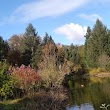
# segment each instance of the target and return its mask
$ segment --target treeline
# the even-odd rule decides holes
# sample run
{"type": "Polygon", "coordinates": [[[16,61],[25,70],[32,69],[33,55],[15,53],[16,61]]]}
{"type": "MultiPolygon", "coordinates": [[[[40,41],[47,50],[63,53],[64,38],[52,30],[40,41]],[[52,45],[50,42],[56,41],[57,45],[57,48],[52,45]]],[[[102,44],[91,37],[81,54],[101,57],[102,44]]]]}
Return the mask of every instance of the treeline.
{"type": "Polygon", "coordinates": [[[80,46],[75,45],[71,44],[70,46],[55,44],[55,43],[51,36],[46,33],[44,36],[44,37],[39,36],[32,24],[29,24],[26,29],[25,33],[22,35],[13,35],[8,41],[4,41],[2,37],[0,37],[0,61],[4,61],[4,60],[11,65],[14,66],[16,65],[19,66],[23,64],[27,66],[28,65],[30,65],[32,68],[39,69],[48,63],[49,63],[49,60],[54,62],[57,70],[59,67],[63,67],[63,65],[67,65],[64,63],[67,63],[69,65],[73,64],[74,66],[77,65],[84,65],[88,68],[95,68],[99,67],[104,68],[109,68],[110,62],[110,30],[99,20],[98,19],[94,25],[93,29],[92,30],[89,26],[87,29],[87,32],[85,36],[84,37],[86,38],[85,43],[84,45],[80,46]]]}
{"type": "MultiPolygon", "coordinates": [[[[78,71],[80,70],[78,69],[83,67],[79,65],[83,63],[84,46],[75,46],[72,44],[69,46],[59,44],[55,44],[55,43],[51,36],[50,36],[46,33],[44,37],[43,38],[39,36],[32,24],[29,24],[26,29],[25,33],[22,35],[13,35],[8,41],[4,41],[2,37],[0,37],[0,99],[9,99],[18,98],[31,93],[35,93],[40,90],[47,91],[53,88],[57,89],[61,87],[64,77],[65,74],[72,72],[74,67],[76,66],[76,70],[78,71]]],[[[80,73],[84,73],[83,71],[80,73]]]]}
{"type": "Polygon", "coordinates": [[[62,66],[67,64],[64,63],[68,63],[70,62],[74,64],[79,64],[82,62],[83,52],[83,46],[75,46],[72,44],[69,46],[67,46],[59,44],[55,44],[55,43],[51,36],[47,35],[49,34],[47,32],[43,38],[39,36],[32,24],[29,24],[27,28],[26,27],[26,32],[22,35],[13,35],[7,42],[2,39],[4,38],[0,37],[1,41],[0,39],[0,43],[1,51],[0,56],[0,61],[5,61],[11,65],[14,66],[20,66],[23,64],[26,66],[30,65],[32,68],[39,69],[46,67],[49,64],[47,63],[53,62],[53,63],[56,67],[56,69],[58,69],[62,66]]]}

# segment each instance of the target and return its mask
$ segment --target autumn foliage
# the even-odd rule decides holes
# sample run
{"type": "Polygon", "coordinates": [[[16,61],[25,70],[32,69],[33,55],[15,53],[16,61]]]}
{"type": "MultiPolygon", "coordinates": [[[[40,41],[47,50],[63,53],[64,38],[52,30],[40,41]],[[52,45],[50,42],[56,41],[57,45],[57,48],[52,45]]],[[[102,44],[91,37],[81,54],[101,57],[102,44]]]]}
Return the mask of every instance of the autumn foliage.
{"type": "Polygon", "coordinates": [[[18,83],[17,83],[20,88],[20,89],[24,89],[25,91],[29,91],[27,90],[37,87],[39,82],[40,82],[41,78],[37,71],[34,69],[33,69],[29,66],[22,65],[19,67],[13,67],[11,70],[11,75],[15,78],[17,79],[18,83]]]}

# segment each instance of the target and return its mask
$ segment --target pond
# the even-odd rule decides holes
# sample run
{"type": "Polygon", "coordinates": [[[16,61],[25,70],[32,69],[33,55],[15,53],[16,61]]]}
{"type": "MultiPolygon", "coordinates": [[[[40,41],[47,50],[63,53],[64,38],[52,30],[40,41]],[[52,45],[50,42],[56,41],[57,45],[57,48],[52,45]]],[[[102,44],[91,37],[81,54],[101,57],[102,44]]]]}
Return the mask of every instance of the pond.
{"type": "Polygon", "coordinates": [[[67,83],[69,83],[69,92],[70,90],[69,99],[70,99],[69,104],[66,109],[67,110],[110,110],[110,79],[106,78],[98,79],[93,78],[95,79],[91,81],[90,79],[80,78],[73,78],[76,80],[71,80],[67,83]]]}

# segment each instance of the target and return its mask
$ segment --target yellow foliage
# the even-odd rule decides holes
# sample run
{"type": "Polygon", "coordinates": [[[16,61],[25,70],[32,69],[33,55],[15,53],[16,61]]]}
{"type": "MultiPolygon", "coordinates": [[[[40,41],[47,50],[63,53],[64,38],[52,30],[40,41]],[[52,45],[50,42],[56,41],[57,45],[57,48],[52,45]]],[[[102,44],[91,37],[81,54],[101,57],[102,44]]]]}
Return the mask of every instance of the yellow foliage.
{"type": "Polygon", "coordinates": [[[107,71],[103,68],[95,68],[93,69],[89,69],[89,73],[90,75],[94,75],[99,73],[107,71]]]}

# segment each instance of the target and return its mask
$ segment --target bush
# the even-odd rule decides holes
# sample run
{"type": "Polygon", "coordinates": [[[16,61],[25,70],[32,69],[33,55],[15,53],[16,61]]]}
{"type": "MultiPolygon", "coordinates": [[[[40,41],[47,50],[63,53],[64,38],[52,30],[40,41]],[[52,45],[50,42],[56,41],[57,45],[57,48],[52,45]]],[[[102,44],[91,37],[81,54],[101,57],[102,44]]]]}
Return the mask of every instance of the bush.
{"type": "Polygon", "coordinates": [[[21,89],[22,89],[23,92],[27,93],[34,92],[39,89],[40,85],[41,78],[37,71],[33,69],[29,66],[22,65],[19,67],[14,67],[11,69],[12,73],[11,74],[17,81],[17,82],[16,86],[21,89]]]}
{"type": "Polygon", "coordinates": [[[7,74],[7,71],[8,67],[5,63],[1,62],[0,63],[0,88],[1,88],[4,82],[8,80],[9,80],[9,78],[7,74]]]}
{"type": "Polygon", "coordinates": [[[1,89],[0,90],[0,95],[1,95],[3,99],[12,98],[14,98],[14,84],[13,86],[14,82],[10,80],[11,81],[8,81],[4,84],[3,85],[1,89]]]}
{"type": "Polygon", "coordinates": [[[9,67],[6,63],[0,62],[0,96],[2,99],[6,99],[10,97],[13,97],[14,84],[15,82],[8,73],[8,69],[9,67]]]}
{"type": "Polygon", "coordinates": [[[61,86],[64,76],[63,72],[61,71],[56,70],[56,69],[53,65],[52,67],[52,63],[51,61],[49,65],[48,63],[48,68],[42,68],[44,69],[40,70],[41,78],[42,76],[43,87],[49,89],[53,88],[57,88],[61,86]]]}
{"type": "Polygon", "coordinates": [[[101,55],[100,55],[98,59],[98,63],[100,68],[105,68],[109,65],[110,61],[110,57],[108,55],[104,54],[103,54],[101,55]]]}

